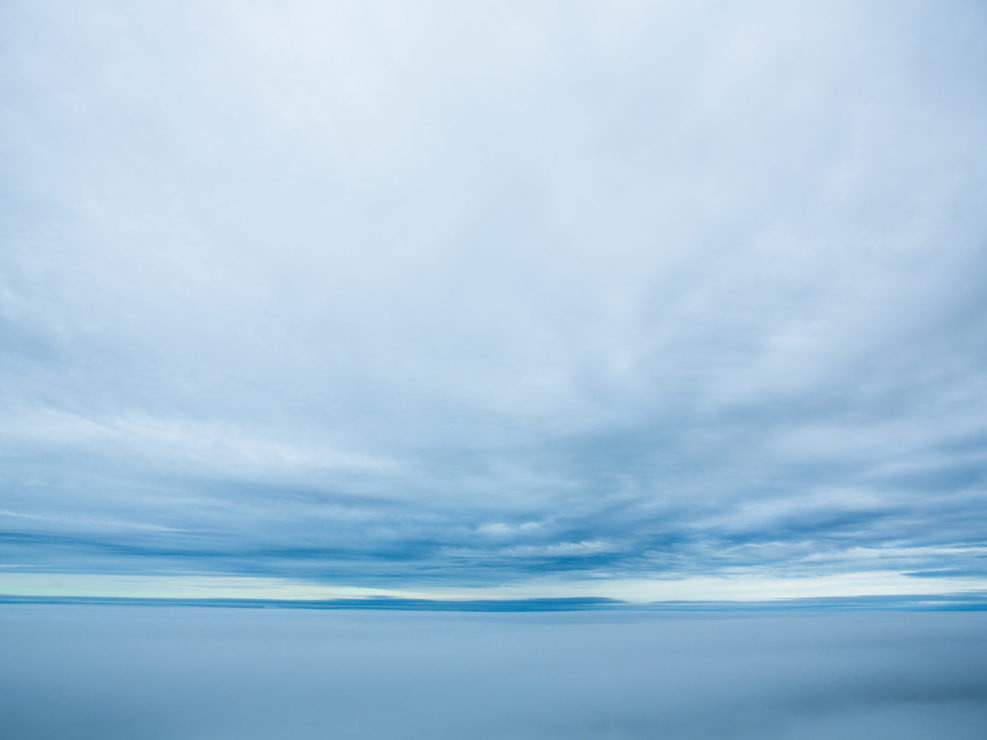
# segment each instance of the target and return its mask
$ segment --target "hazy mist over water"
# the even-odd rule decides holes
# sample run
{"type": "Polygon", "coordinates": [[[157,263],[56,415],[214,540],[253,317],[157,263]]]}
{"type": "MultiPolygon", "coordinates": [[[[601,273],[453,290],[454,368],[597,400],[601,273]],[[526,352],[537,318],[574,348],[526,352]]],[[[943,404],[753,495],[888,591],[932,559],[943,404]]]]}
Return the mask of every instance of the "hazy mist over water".
{"type": "Polygon", "coordinates": [[[468,738],[495,739],[588,738],[982,738],[987,724],[987,617],[986,613],[845,612],[669,615],[642,612],[486,614],[29,605],[0,609],[0,650],[7,668],[0,673],[0,736],[7,738],[188,738],[468,738]]]}

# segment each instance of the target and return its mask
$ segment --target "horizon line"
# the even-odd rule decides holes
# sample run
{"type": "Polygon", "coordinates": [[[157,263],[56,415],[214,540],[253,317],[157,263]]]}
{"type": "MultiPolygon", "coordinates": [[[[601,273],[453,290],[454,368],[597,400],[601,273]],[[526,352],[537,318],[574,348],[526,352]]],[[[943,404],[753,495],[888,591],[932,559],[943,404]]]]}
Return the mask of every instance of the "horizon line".
{"type": "Polygon", "coordinates": [[[943,595],[894,595],[790,598],[752,601],[692,600],[633,602],[604,597],[557,597],[506,599],[439,599],[381,596],[316,599],[240,598],[204,597],[195,598],[177,597],[79,596],[0,594],[0,606],[27,605],[61,605],[244,608],[261,608],[323,610],[420,611],[521,613],[530,612],[631,611],[656,612],[747,612],[811,610],[920,611],[987,611],[987,595],[979,591],[943,595]]]}

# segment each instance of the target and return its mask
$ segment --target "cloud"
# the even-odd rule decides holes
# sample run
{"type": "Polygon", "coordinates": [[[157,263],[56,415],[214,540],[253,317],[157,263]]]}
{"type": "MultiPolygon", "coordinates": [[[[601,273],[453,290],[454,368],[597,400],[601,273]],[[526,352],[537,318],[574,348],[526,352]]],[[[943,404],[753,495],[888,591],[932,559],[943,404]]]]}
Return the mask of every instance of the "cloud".
{"type": "Polygon", "coordinates": [[[274,9],[216,1],[150,9],[100,1],[75,11],[47,3],[7,3],[0,13],[3,214],[0,226],[0,558],[19,571],[303,579],[315,585],[413,590],[521,584],[547,575],[585,584],[650,578],[831,577],[867,570],[984,572],[987,387],[984,124],[987,113],[982,7],[960,1],[943,8],[819,3],[802,7],[620,4],[605,9],[537,3],[458,6],[296,2],[274,9]]]}

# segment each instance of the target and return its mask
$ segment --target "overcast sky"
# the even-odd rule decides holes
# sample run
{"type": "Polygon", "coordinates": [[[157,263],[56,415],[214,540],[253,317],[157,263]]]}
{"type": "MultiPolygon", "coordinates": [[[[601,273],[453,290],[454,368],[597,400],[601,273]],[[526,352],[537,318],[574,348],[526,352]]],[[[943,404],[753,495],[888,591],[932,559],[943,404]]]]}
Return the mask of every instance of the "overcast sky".
{"type": "Polygon", "coordinates": [[[981,2],[483,3],[13,2],[0,8],[0,593],[319,595],[367,593],[714,598],[987,591],[987,9],[981,2]]]}

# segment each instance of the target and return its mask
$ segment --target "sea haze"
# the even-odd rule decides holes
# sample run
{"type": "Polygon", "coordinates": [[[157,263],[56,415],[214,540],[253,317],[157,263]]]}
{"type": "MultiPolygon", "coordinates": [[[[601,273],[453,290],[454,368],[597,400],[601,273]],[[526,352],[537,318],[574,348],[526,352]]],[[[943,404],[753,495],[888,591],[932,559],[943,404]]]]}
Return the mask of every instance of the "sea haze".
{"type": "Polygon", "coordinates": [[[6,667],[0,674],[0,736],[9,738],[243,740],[289,738],[541,740],[546,739],[819,739],[980,740],[987,725],[987,612],[840,612],[672,615],[643,612],[490,613],[478,614],[122,606],[12,605],[0,610],[0,648],[6,667]]]}

